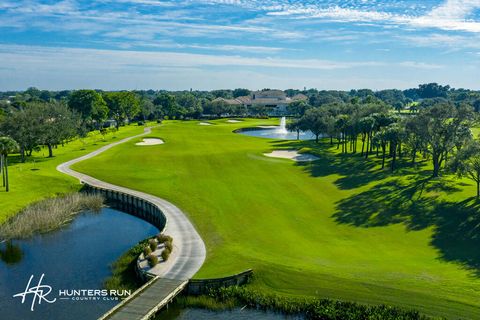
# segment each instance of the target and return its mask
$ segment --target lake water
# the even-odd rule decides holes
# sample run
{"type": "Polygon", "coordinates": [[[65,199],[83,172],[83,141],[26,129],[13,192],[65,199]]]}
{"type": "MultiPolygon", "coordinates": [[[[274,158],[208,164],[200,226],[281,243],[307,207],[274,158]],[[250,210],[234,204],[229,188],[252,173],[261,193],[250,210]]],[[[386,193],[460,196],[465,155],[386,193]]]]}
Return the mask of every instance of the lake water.
{"type": "Polygon", "coordinates": [[[105,207],[100,213],[90,213],[79,215],[71,224],[60,230],[25,240],[14,241],[10,244],[4,243],[0,244],[2,261],[0,261],[0,320],[38,319],[47,320],[80,319],[84,320],[96,319],[119,302],[110,300],[88,301],[59,300],[58,290],[89,289],[102,289],[102,282],[111,275],[110,264],[141,240],[158,233],[158,229],[149,223],[128,214],[105,207]],[[35,304],[34,311],[30,310],[33,295],[26,296],[24,305],[20,297],[11,297],[15,294],[25,291],[30,276],[34,275],[31,286],[37,285],[41,274],[45,274],[41,285],[51,286],[52,292],[45,298],[50,300],[57,298],[55,302],[50,304],[44,301],[40,304],[35,304]]]}
{"type": "Polygon", "coordinates": [[[222,311],[218,312],[201,309],[192,308],[182,309],[179,308],[174,305],[174,306],[163,312],[156,317],[155,320],[250,320],[254,319],[269,320],[300,320],[305,318],[297,316],[286,316],[278,313],[259,311],[260,310],[242,309],[237,309],[230,311],[222,311]]]}
{"type": "MultiPolygon", "coordinates": [[[[243,130],[238,132],[238,133],[250,136],[265,138],[284,140],[297,140],[297,132],[289,132],[285,133],[279,132],[277,128],[266,129],[262,129],[252,128],[251,130],[247,129],[243,129],[243,130]]],[[[305,132],[300,132],[299,139],[302,140],[310,140],[315,138],[313,134],[309,131],[305,132]]]]}

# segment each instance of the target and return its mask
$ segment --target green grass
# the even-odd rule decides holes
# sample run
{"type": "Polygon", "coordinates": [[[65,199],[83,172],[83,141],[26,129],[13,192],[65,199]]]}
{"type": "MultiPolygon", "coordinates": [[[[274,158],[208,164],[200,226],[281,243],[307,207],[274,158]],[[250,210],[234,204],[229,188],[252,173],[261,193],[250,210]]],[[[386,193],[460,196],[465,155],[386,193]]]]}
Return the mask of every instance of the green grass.
{"type": "Polygon", "coordinates": [[[165,141],[164,145],[141,147],[132,142],[114,148],[93,159],[77,164],[74,168],[106,181],[157,195],[175,203],[189,215],[207,245],[207,261],[196,276],[200,278],[224,276],[253,268],[257,277],[250,286],[254,289],[289,296],[325,297],[371,304],[388,304],[417,309],[430,315],[439,315],[451,318],[477,318],[480,313],[479,246],[478,233],[479,217],[476,205],[469,197],[476,191],[468,180],[457,181],[450,177],[431,181],[428,163],[422,163],[415,170],[401,163],[395,175],[378,170],[378,160],[372,159],[366,162],[358,156],[341,155],[324,140],[319,146],[309,142],[285,142],[251,137],[231,133],[235,128],[278,122],[278,120],[250,120],[234,124],[219,120],[212,126],[199,126],[197,121],[185,122],[169,121],[151,133],[165,141]],[[309,147],[322,158],[313,164],[296,164],[289,160],[267,158],[261,154],[275,148],[309,147]]]}
{"type": "Polygon", "coordinates": [[[118,258],[111,266],[112,275],[104,281],[104,287],[108,290],[130,290],[132,293],[142,285],[142,283],[136,274],[135,270],[138,257],[146,246],[147,244],[147,239],[141,241],[118,258]]]}
{"type": "Polygon", "coordinates": [[[56,170],[56,166],[66,161],[76,158],[110,143],[117,141],[123,138],[143,132],[144,127],[132,125],[123,127],[117,132],[106,135],[104,140],[99,131],[90,133],[86,138],[75,140],[54,150],[54,158],[47,158],[49,150],[45,149],[33,153],[32,157],[28,157],[26,163],[20,163],[20,157],[16,155],[9,156],[9,160],[11,164],[9,168],[10,188],[10,192],[7,193],[2,187],[0,190],[0,202],[1,206],[0,215],[0,223],[4,222],[7,218],[16,213],[28,205],[46,198],[77,191],[81,188],[78,180],[61,173],[56,170]]]}

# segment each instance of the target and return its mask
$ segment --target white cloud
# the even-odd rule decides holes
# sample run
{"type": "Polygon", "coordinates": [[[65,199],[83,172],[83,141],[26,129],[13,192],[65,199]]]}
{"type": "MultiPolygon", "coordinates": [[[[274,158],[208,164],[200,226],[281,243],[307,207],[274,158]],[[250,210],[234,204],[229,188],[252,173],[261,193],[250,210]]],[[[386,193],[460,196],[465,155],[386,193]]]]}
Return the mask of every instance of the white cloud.
{"type": "Polygon", "coordinates": [[[480,8],[480,1],[476,0],[447,0],[424,15],[418,16],[388,12],[376,10],[366,10],[353,7],[348,7],[332,6],[326,8],[312,5],[304,6],[296,4],[284,7],[280,10],[268,12],[267,14],[273,16],[291,16],[298,19],[327,19],[331,21],[346,22],[383,23],[392,24],[407,25],[418,28],[435,28],[445,30],[453,30],[471,32],[476,33],[480,32],[480,22],[468,19],[475,9],[480,8]]]}
{"type": "Polygon", "coordinates": [[[133,62],[136,67],[152,68],[175,67],[179,68],[194,67],[223,67],[228,66],[247,67],[283,68],[329,70],[384,65],[383,63],[369,61],[359,62],[348,62],[314,59],[297,59],[246,57],[235,55],[213,55],[188,53],[112,50],[41,47],[37,46],[0,45],[0,61],[7,65],[22,66],[28,68],[35,68],[42,65],[59,66],[67,69],[71,67],[83,69],[99,68],[121,70],[129,69],[133,62]]]}

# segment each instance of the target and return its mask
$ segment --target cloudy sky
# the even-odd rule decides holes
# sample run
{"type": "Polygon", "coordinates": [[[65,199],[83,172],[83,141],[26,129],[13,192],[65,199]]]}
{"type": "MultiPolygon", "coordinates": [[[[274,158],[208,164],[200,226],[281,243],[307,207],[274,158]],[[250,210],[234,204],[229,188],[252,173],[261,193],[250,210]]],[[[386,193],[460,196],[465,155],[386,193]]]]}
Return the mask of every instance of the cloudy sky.
{"type": "Polygon", "coordinates": [[[436,0],[414,1],[379,0],[313,1],[269,0],[265,1],[247,0],[162,1],[158,0],[66,0],[62,1],[40,0],[0,0],[0,90],[21,89],[33,86],[43,89],[99,88],[104,89],[211,89],[244,87],[252,89],[265,88],[303,88],[336,89],[369,88],[375,89],[416,87],[420,83],[433,82],[480,90],[480,0],[436,0]]]}

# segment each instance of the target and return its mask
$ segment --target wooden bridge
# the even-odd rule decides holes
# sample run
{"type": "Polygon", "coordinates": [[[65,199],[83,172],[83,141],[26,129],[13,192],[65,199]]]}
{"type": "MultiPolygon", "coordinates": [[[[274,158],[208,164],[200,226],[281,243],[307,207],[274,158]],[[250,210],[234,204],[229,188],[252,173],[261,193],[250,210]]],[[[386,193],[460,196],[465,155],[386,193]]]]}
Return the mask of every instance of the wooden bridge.
{"type": "Polygon", "coordinates": [[[188,280],[178,280],[161,278],[157,276],[149,281],[143,286],[126,299],[103,315],[99,320],[147,320],[151,318],[161,309],[174,299],[188,284],[188,280]]]}

